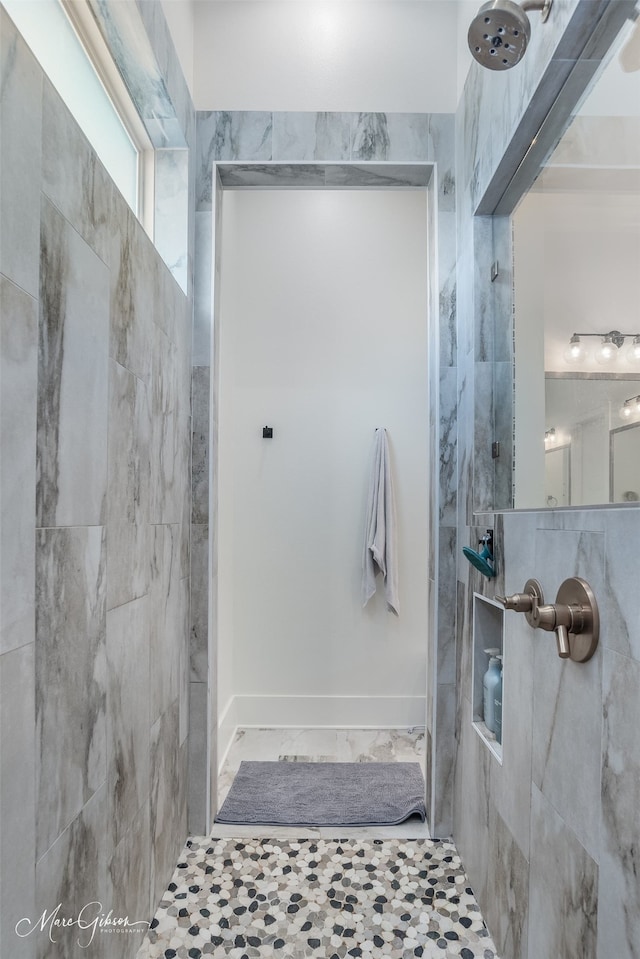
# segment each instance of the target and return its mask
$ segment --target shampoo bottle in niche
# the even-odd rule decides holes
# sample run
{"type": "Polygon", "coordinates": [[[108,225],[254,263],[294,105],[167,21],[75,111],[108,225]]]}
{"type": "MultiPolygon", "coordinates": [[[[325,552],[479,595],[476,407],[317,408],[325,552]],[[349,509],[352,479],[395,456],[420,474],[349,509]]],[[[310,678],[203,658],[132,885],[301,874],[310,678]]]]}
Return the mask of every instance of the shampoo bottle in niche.
{"type": "Polygon", "coordinates": [[[483,651],[490,657],[488,668],[483,677],[483,716],[485,724],[490,731],[495,733],[494,700],[494,690],[500,676],[500,662],[498,658],[499,648],[491,648],[483,651]]]}
{"type": "Polygon", "coordinates": [[[502,744],[502,701],[503,679],[503,670],[502,666],[503,658],[502,654],[497,656],[500,666],[500,672],[498,680],[494,688],[494,730],[497,742],[502,744]]]}

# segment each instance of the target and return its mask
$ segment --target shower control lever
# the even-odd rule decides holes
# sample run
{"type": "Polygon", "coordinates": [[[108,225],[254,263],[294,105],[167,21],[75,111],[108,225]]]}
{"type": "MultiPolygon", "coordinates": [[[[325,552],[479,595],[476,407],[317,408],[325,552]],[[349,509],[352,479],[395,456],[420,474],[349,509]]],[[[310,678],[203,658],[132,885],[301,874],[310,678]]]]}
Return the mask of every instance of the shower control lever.
{"type": "Polygon", "coordinates": [[[570,658],[569,631],[573,629],[573,612],[571,607],[554,604],[538,606],[534,617],[535,627],[548,631],[555,631],[556,635],[558,654],[560,658],[570,658]]]}
{"type": "Polygon", "coordinates": [[[533,619],[534,613],[538,606],[544,603],[543,591],[539,582],[535,579],[529,579],[525,584],[522,593],[517,593],[510,596],[495,596],[496,601],[500,602],[505,608],[519,612],[525,613],[527,621],[531,626],[535,628],[533,619]]]}

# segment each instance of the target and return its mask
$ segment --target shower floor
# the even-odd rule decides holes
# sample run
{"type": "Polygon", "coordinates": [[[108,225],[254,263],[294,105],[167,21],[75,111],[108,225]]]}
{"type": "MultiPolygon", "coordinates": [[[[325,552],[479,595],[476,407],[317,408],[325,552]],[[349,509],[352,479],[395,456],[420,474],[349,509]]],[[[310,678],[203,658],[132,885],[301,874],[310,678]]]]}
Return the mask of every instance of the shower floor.
{"type": "MultiPolygon", "coordinates": [[[[222,804],[242,761],[309,761],[326,762],[419,762],[424,776],[425,772],[425,743],[423,730],[327,729],[281,729],[247,728],[238,730],[227,755],[218,779],[218,809],[222,804]]],[[[393,826],[377,827],[351,827],[348,832],[351,838],[385,837],[404,838],[429,838],[428,825],[416,819],[393,826]]],[[[292,838],[292,827],[264,827],[214,824],[211,836],[219,837],[256,837],[258,829],[264,836],[266,829],[271,838],[292,838]]],[[[293,827],[295,838],[336,837],[336,826],[311,828],[293,827]]]]}
{"type": "MultiPolygon", "coordinates": [[[[356,956],[366,959],[499,959],[453,843],[429,839],[425,823],[416,822],[399,826],[349,829],[348,838],[340,835],[340,826],[327,829],[215,825],[210,836],[189,838],[136,959],[201,959],[208,956],[232,959],[349,959],[356,956]]],[[[219,777],[218,804],[223,801],[242,760],[333,761],[418,761],[424,770],[424,731],[364,730],[241,729],[237,732],[219,777]]]]}
{"type": "MultiPolygon", "coordinates": [[[[397,826],[350,828],[348,838],[339,835],[340,827],[309,829],[286,826],[227,826],[216,823],[210,836],[192,837],[187,842],[136,959],[200,959],[207,956],[234,959],[349,959],[353,957],[396,959],[498,959],[453,842],[430,840],[426,824],[414,821],[397,826]]],[[[222,804],[242,760],[283,760],[291,762],[419,762],[424,773],[424,731],[418,730],[248,729],[237,731],[218,780],[218,804],[222,804]]]]}

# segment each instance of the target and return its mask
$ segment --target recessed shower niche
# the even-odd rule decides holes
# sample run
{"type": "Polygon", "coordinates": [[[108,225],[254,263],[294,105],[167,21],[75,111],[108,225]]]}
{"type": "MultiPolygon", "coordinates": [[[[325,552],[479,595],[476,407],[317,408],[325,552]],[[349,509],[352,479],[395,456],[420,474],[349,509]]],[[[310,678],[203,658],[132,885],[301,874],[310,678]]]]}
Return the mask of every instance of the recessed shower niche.
{"type": "Polygon", "coordinates": [[[473,598],[473,670],[472,693],[472,723],[475,730],[501,764],[502,762],[502,695],[499,700],[500,708],[496,711],[494,704],[494,694],[504,686],[504,608],[494,600],[475,592],[473,598]],[[490,669],[489,684],[489,694],[491,701],[488,717],[485,705],[485,677],[490,669]],[[500,660],[503,666],[500,678],[500,688],[496,683],[500,660]],[[496,720],[500,720],[498,724],[496,733],[496,720]]]}

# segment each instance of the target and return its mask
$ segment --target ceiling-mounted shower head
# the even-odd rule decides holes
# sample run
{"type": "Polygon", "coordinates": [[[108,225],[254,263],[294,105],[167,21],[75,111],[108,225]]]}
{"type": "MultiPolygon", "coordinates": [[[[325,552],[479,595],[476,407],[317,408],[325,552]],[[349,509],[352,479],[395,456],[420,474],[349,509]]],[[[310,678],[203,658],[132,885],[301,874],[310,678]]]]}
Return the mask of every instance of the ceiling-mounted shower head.
{"type": "Polygon", "coordinates": [[[523,57],[531,34],[531,26],[526,10],[541,10],[543,23],[548,17],[553,0],[525,0],[521,5],[511,0],[490,0],[481,6],[469,28],[468,35],[469,48],[474,58],[483,66],[493,70],[506,70],[516,65],[523,57]]]}

